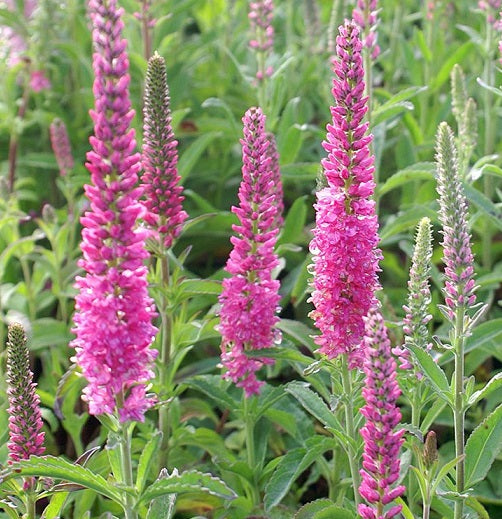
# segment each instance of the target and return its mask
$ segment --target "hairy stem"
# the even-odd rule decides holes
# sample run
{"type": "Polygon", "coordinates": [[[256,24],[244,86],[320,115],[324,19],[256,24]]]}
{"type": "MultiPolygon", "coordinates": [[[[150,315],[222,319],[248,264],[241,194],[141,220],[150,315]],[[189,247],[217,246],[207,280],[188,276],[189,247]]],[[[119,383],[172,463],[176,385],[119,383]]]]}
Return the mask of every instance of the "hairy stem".
{"type": "MultiPolygon", "coordinates": [[[[161,339],[162,337],[160,360],[160,380],[161,394],[168,396],[171,390],[168,386],[168,372],[171,355],[171,337],[172,319],[168,309],[168,301],[166,293],[169,283],[169,267],[167,255],[164,253],[160,259],[161,265],[161,282],[163,290],[161,316],[161,339]]],[[[169,436],[170,432],[169,421],[169,407],[165,404],[160,407],[159,414],[159,430],[163,433],[159,457],[159,468],[167,468],[169,451],[169,436]]]]}
{"type": "MultiPolygon", "coordinates": [[[[465,469],[464,454],[464,425],[465,412],[463,400],[464,386],[464,343],[465,339],[463,326],[465,314],[465,308],[459,307],[456,312],[453,347],[455,356],[455,364],[454,381],[455,393],[453,415],[454,413],[455,447],[455,451],[456,457],[461,457],[458,462],[456,468],[456,491],[461,494],[464,490],[465,469]]],[[[462,519],[464,503],[462,499],[455,501],[454,519],[462,519]]]]}
{"type": "MultiPolygon", "coordinates": [[[[354,399],[351,375],[352,372],[349,370],[346,355],[342,355],[342,368],[341,366],[343,388],[345,399],[345,423],[347,435],[355,441],[357,441],[354,423],[354,417],[353,413],[354,407],[354,399]]],[[[354,499],[356,507],[356,510],[361,501],[359,493],[359,489],[361,482],[358,464],[356,458],[356,454],[349,445],[348,452],[348,457],[350,469],[354,490],[354,499]]]]}

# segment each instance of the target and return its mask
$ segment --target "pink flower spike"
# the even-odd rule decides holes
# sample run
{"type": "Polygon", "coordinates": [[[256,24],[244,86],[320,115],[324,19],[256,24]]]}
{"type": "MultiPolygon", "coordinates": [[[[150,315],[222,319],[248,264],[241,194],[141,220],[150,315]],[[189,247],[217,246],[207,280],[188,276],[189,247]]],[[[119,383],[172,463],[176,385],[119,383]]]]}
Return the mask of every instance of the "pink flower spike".
{"type": "Polygon", "coordinates": [[[249,12],[248,16],[253,36],[249,42],[249,46],[263,57],[258,59],[259,67],[256,73],[256,77],[258,81],[262,81],[267,77],[271,76],[273,71],[271,66],[265,67],[265,62],[268,55],[272,50],[274,43],[274,29],[272,24],[274,13],[274,5],[272,0],[258,0],[249,2],[249,12]]]}
{"type": "Polygon", "coordinates": [[[145,231],[137,228],[136,223],[144,210],[138,200],[143,190],[137,187],[140,156],[133,151],[136,145],[130,123],[133,117],[129,95],[129,63],[126,51],[126,42],[122,37],[122,9],[118,9],[116,0],[90,0],[89,7],[93,28],[93,40],[95,52],[93,56],[95,109],[90,112],[94,123],[94,135],[90,139],[93,149],[87,155],[87,167],[91,175],[91,184],[84,187],[91,209],[80,219],[83,226],[81,248],[84,256],[79,264],[86,272],[85,277],[77,277],[76,287],[79,291],[76,300],[75,326],[73,332],[77,335],[71,344],[76,350],[76,358],[88,383],[83,393],[91,414],[118,413],[121,421],[144,419],[144,413],[153,403],[153,399],[146,395],[146,387],[153,375],[152,366],[157,351],[149,349],[156,331],[151,321],[156,314],[153,302],[147,291],[147,270],[143,263],[148,256],[144,243],[145,231]]]}
{"type": "Polygon", "coordinates": [[[40,70],[31,72],[30,79],[30,87],[33,91],[37,93],[50,88],[51,84],[49,80],[45,75],[43,71],[40,70]]]}
{"type": "Polygon", "coordinates": [[[43,445],[44,441],[43,424],[40,409],[40,400],[35,391],[36,384],[33,383],[33,375],[29,366],[29,354],[26,344],[26,336],[23,328],[18,322],[9,326],[8,332],[7,355],[7,390],[9,405],[9,434],[10,440],[7,445],[9,452],[9,464],[16,461],[28,459],[33,455],[42,455],[45,450],[43,445]]]}
{"type": "Polygon", "coordinates": [[[377,0],[357,0],[356,6],[353,10],[352,17],[355,22],[361,30],[362,38],[364,47],[370,49],[372,59],[376,59],[380,53],[380,49],[377,43],[377,34],[376,30],[378,25],[378,13],[377,0]]]}
{"type": "Polygon", "coordinates": [[[405,487],[401,485],[392,487],[399,477],[399,451],[403,441],[403,430],[395,430],[402,418],[397,403],[400,393],[396,378],[396,364],[391,355],[391,347],[384,321],[379,310],[374,307],[366,319],[365,351],[364,370],[366,378],[362,393],[366,403],[361,412],[367,421],[360,431],[364,441],[362,481],[358,491],[368,504],[361,504],[358,510],[362,517],[380,519],[384,517],[389,519],[399,513],[400,506],[389,507],[384,514],[384,508],[404,493],[405,487]]]}
{"type": "Polygon", "coordinates": [[[373,168],[374,158],[369,147],[372,137],[366,134],[368,125],[363,120],[366,110],[367,98],[363,97],[364,87],[364,74],[361,55],[362,44],[358,37],[358,28],[350,21],[338,29],[340,33],[337,39],[337,58],[333,62],[335,75],[332,92],[336,103],[331,107],[332,123],[327,126],[327,140],[322,144],[329,156],[321,162],[329,185],[317,193],[316,222],[310,247],[313,258],[313,290],[311,298],[315,308],[310,314],[321,334],[314,339],[320,347],[320,352],[332,359],[341,354],[347,354],[350,368],[362,366],[363,354],[364,318],[375,303],[374,291],[379,287],[377,276],[381,254],[377,248],[378,240],[378,225],[374,204],[370,197],[374,191],[373,168]]]}
{"type": "Polygon", "coordinates": [[[147,223],[159,237],[165,247],[169,248],[180,233],[184,222],[188,216],[181,206],[184,198],[181,194],[183,190],[177,168],[178,155],[177,146],[172,127],[169,91],[167,81],[165,60],[156,52],[149,60],[146,81],[144,105],[144,139],[142,153],[144,200],[146,211],[144,218],[147,223]]]}
{"type": "Polygon", "coordinates": [[[274,186],[271,159],[268,153],[269,141],[265,132],[265,117],[260,108],[250,108],[243,117],[244,137],[241,141],[243,153],[243,178],[239,191],[240,206],[231,209],[238,216],[240,223],[232,228],[238,234],[230,239],[234,247],[224,269],[232,276],[223,280],[223,290],[219,300],[221,305],[219,330],[222,336],[222,364],[226,370],[224,377],[244,388],[246,396],[258,393],[262,382],[257,381],[255,373],[265,364],[271,364],[273,360],[263,357],[246,357],[246,351],[268,348],[280,339],[280,332],[274,327],[278,320],[279,281],[272,279],[272,271],[279,264],[274,250],[278,229],[276,222],[278,209],[277,190],[274,186]]]}
{"type": "Polygon", "coordinates": [[[54,154],[59,167],[60,175],[63,177],[67,175],[74,167],[74,161],[66,125],[61,119],[55,119],[50,126],[50,134],[51,142],[54,154]]]}

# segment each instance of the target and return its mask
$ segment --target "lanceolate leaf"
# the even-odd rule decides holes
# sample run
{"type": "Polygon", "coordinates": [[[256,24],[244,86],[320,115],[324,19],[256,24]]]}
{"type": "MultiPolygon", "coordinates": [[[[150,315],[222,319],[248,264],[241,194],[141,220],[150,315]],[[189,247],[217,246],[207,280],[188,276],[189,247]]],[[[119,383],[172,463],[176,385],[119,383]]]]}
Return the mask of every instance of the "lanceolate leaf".
{"type": "Polygon", "coordinates": [[[502,372],[499,372],[481,389],[473,393],[469,399],[468,403],[470,407],[482,399],[487,397],[491,393],[502,386],[502,372]]]}
{"type": "Polygon", "coordinates": [[[302,406],[312,415],[324,425],[335,429],[339,429],[339,425],[338,421],[325,402],[314,392],[303,383],[294,381],[288,384],[285,388],[286,391],[295,397],[302,406]]]}
{"type": "Polygon", "coordinates": [[[203,473],[196,471],[188,471],[180,474],[175,473],[165,478],[158,480],[150,486],[140,497],[140,503],[149,503],[151,500],[167,494],[177,493],[176,494],[191,492],[205,492],[229,501],[237,496],[223,481],[209,474],[203,473]]]}
{"type": "Polygon", "coordinates": [[[449,396],[450,392],[448,381],[444,372],[438,364],[434,360],[428,352],[421,348],[411,344],[408,346],[412,352],[417,363],[421,371],[431,383],[434,390],[441,398],[449,403],[451,398],[449,396]]]}
{"type": "Polygon", "coordinates": [[[162,433],[159,431],[153,435],[145,447],[141,454],[137,470],[136,489],[141,493],[147,480],[150,468],[157,458],[155,456],[157,455],[160,442],[162,438],[162,433]]]}
{"type": "Polygon", "coordinates": [[[285,454],[277,466],[265,489],[265,495],[264,504],[267,511],[280,503],[291,487],[294,481],[313,463],[326,451],[333,448],[333,439],[327,437],[315,436],[307,442],[306,448],[301,447],[290,451],[285,454]]]}
{"type": "Polygon", "coordinates": [[[466,488],[475,484],[484,479],[488,472],[495,458],[502,448],[502,403],[472,432],[466,444],[465,451],[466,456],[465,461],[465,482],[466,488]]]}
{"type": "Polygon", "coordinates": [[[19,461],[15,466],[21,469],[15,475],[30,476],[39,476],[52,478],[79,484],[100,494],[122,505],[122,497],[120,492],[112,486],[101,476],[80,465],[75,465],[61,458],[56,458],[52,456],[33,456],[28,460],[19,461]]]}

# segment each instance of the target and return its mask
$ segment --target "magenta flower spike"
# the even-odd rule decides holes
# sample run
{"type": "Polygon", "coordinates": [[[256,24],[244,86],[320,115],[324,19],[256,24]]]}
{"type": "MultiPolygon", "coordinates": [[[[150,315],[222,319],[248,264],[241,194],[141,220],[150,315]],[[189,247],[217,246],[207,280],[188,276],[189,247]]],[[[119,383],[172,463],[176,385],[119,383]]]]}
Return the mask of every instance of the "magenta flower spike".
{"type": "Polygon", "coordinates": [[[61,177],[64,177],[74,168],[74,161],[66,125],[61,119],[55,119],[50,126],[50,136],[52,148],[58,165],[61,177]]]}
{"type": "Polygon", "coordinates": [[[359,504],[358,513],[365,519],[389,519],[400,513],[402,507],[391,503],[405,492],[405,486],[394,486],[398,478],[400,465],[399,451],[403,441],[404,429],[395,430],[401,419],[401,414],[396,402],[400,394],[400,390],[396,380],[396,364],[391,354],[391,346],[383,319],[378,309],[372,309],[366,320],[366,354],[364,362],[364,370],[366,378],[362,393],[366,403],[361,412],[366,419],[365,425],[360,431],[364,441],[362,480],[359,492],[368,504],[359,504]]]}
{"type": "Polygon", "coordinates": [[[222,364],[226,369],[224,376],[243,388],[247,396],[258,393],[263,382],[258,381],[255,374],[263,365],[273,363],[272,359],[246,356],[246,351],[271,347],[281,337],[275,326],[278,320],[277,314],[280,297],[278,293],[280,283],[272,278],[272,270],[279,264],[274,250],[278,229],[274,223],[277,213],[276,192],[273,185],[273,176],[267,151],[269,144],[265,131],[265,117],[260,108],[252,107],[244,114],[244,137],[241,141],[243,153],[243,178],[239,191],[240,206],[231,208],[241,222],[232,229],[238,234],[230,239],[234,247],[224,269],[232,276],[223,280],[223,289],[220,299],[221,308],[219,330],[222,336],[222,364]]]}
{"type": "Polygon", "coordinates": [[[155,314],[154,304],[147,292],[147,269],[143,264],[148,255],[145,249],[145,231],[136,227],[137,219],[143,214],[143,207],[138,200],[143,190],[137,186],[140,156],[134,152],[136,143],[130,123],[134,115],[129,98],[129,63],[126,51],[126,40],[122,38],[122,9],[118,9],[116,0],[91,0],[89,6],[93,27],[93,40],[95,52],[93,56],[95,109],[90,111],[94,124],[94,135],[90,139],[93,150],[87,154],[87,167],[91,174],[91,184],[84,187],[91,209],[80,219],[83,226],[81,248],[84,256],[79,265],[86,271],[85,277],[77,277],[76,286],[79,292],[76,298],[75,329],[76,338],[71,344],[76,350],[76,358],[88,383],[84,391],[84,399],[88,402],[90,415],[118,412],[121,421],[134,420],[142,421],[146,410],[153,404],[153,399],[146,395],[146,387],[153,375],[152,364],[157,353],[150,349],[156,330],[151,321],[155,314]]]}
{"type": "Polygon", "coordinates": [[[270,66],[265,69],[265,59],[274,43],[274,29],[272,24],[274,12],[274,7],[273,0],[258,0],[249,2],[249,19],[253,36],[248,45],[260,55],[258,69],[256,75],[257,80],[260,81],[272,74],[273,70],[270,66]]]}
{"type": "Polygon", "coordinates": [[[9,417],[9,435],[10,439],[8,443],[9,457],[9,463],[30,458],[33,455],[42,455],[45,450],[43,445],[44,441],[43,424],[40,409],[40,400],[35,391],[36,385],[33,381],[33,375],[29,366],[29,354],[26,344],[26,336],[23,328],[19,323],[14,323],[9,326],[8,332],[7,355],[7,381],[8,387],[7,391],[9,403],[8,413],[9,417]]]}
{"type": "Polygon", "coordinates": [[[378,11],[377,0],[357,0],[356,6],[353,10],[352,16],[354,21],[359,27],[362,34],[363,46],[371,50],[371,58],[376,59],[380,53],[380,48],[377,43],[377,34],[378,16],[377,18],[378,11]]]}
{"type": "Polygon", "coordinates": [[[367,98],[363,97],[364,87],[364,74],[361,55],[362,44],[358,37],[359,31],[354,23],[346,22],[337,38],[337,56],[334,60],[335,76],[332,89],[335,105],[331,107],[332,123],[327,126],[327,140],[322,144],[329,156],[321,162],[329,186],[317,192],[316,222],[310,247],[313,258],[313,290],[311,298],[315,308],[310,314],[321,334],[315,338],[321,353],[332,359],[341,354],[347,354],[350,368],[362,366],[363,356],[362,345],[364,333],[364,318],[375,303],[374,291],[379,287],[377,276],[378,264],[381,254],[377,248],[378,240],[378,227],[374,201],[370,199],[374,189],[374,158],[369,147],[373,135],[367,135],[368,124],[362,122],[367,109],[367,98]]]}
{"type": "Polygon", "coordinates": [[[167,81],[165,60],[156,52],[149,60],[146,80],[144,106],[144,139],[142,153],[144,200],[146,211],[144,219],[166,248],[171,247],[173,241],[180,233],[184,222],[188,216],[181,206],[184,199],[182,195],[183,187],[179,185],[180,179],[177,169],[178,154],[176,141],[173,132],[169,93],[167,81]]]}

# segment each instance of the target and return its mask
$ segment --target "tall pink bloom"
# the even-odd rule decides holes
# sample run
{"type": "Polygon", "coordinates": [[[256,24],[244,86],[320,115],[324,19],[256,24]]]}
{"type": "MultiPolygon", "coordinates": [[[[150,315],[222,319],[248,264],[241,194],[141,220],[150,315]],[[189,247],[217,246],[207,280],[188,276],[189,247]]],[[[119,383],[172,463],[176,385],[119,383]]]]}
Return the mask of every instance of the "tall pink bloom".
{"type": "Polygon", "coordinates": [[[391,355],[391,347],[380,311],[373,309],[368,316],[366,324],[366,355],[364,363],[366,378],[362,393],[366,403],[361,412],[367,421],[360,432],[364,440],[363,467],[361,471],[362,481],[359,492],[368,504],[360,504],[358,512],[365,519],[389,519],[400,513],[401,505],[388,506],[405,492],[405,486],[394,486],[399,476],[400,461],[399,451],[403,441],[404,430],[394,430],[402,418],[397,403],[400,392],[396,379],[396,364],[391,355]]]}
{"type": "Polygon", "coordinates": [[[317,192],[316,223],[310,248],[313,258],[313,290],[311,299],[316,309],[310,314],[321,334],[314,339],[320,347],[320,352],[332,359],[343,353],[347,354],[350,368],[361,366],[363,357],[361,346],[364,334],[364,318],[375,301],[374,292],[379,286],[377,278],[378,264],[381,254],[377,248],[378,238],[378,226],[374,203],[370,198],[374,190],[373,168],[374,158],[369,149],[372,136],[366,135],[368,124],[362,122],[367,109],[367,98],[363,97],[364,87],[364,75],[361,56],[362,43],[358,38],[359,31],[354,23],[348,22],[339,28],[340,34],[337,38],[337,57],[334,61],[335,76],[332,91],[336,105],[331,107],[332,123],[327,126],[327,141],[322,143],[329,156],[321,162],[329,185],[317,192]]]}
{"type": "Polygon", "coordinates": [[[7,355],[7,381],[8,387],[7,391],[9,403],[9,433],[10,439],[8,443],[9,457],[9,463],[29,458],[33,455],[42,455],[44,451],[44,434],[42,430],[42,419],[40,409],[40,400],[35,391],[36,384],[33,383],[33,375],[29,366],[29,355],[26,343],[26,336],[23,328],[18,322],[9,326],[8,332],[7,355]]]}
{"type": "Polygon", "coordinates": [[[67,175],[74,167],[74,161],[66,125],[61,119],[55,119],[50,126],[50,135],[52,148],[59,168],[60,174],[63,177],[67,175]]]}
{"type": "Polygon", "coordinates": [[[79,290],[76,300],[75,329],[76,339],[71,343],[76,349],[77,360],[88,383],[84,393],[91,414],[113,413],[117,409],[121,420],[143,420],[145,411],[154,403],[146,395],[146,385],[153,376],[152,365],[156,352],[149,349],[156,330],[150,322],[155,315],[154,305],[147,292],[147,270],[143,263],[148,256],[144,246],[145,231],[136,228],[136,222],[144,210],[138,200],[143,190],[137,187],[140,156],[134,152],[136,144],[130,122],[134,115],[129,98],[129,65],[126,49],[126,40],[122,38],[123,23],[121,17],[123,10],[117,8],[116,0],[91,0],[89,6],[93,27],[93,40],[95,52],[93,56],[95,109],[90,111],[94,124],[94,135],[90,139],[93,150],[88,153],[86,165],[91,174],[92,184],[84,186],[91,208],[81,219],[83,227],[81,248],[84,256],[79,265],[86,271],[86,276],[77,278],[76,286],[79,290]]]}
{"type": "Polygon", "coordinates": [[[169,248],[181,231],[183,223],[187,217],[187,213],[181,208],[184,198],[181,194],[183,189],[179,184],[180,178],[177,169],[178,156],[177,151],[177,142],[173,134],[169,92],[167,82],[165,60],[156,52],[149,60],[146,81],[144,105],[144,139],[142,153],[142,163],[144,172],[142,176],[144,191],[144,204],[147,210],[144,219],[159,236],[165,247],[169,248]]]}
{"type": "Polygon", "coordinates": [[[267,149],[269,145],[265,131],[265,117],[260,108],[250,108],[243,117],[244,137],[241,141],[243,152],[243,178],[239,191],[240,206],[231,209],[238,217],[241,223],[232,227],[237,234],[230,239],[233,247],[225,269],[232,276],[223,280],[223,290],[219,300],[221,305],[219,330],[222,335],[222,364],[227,370],[224,376],[244,388],[247,396],[258,393],[262,382],[257,380],[255,373],[264,364],[273,363],[269,358],[248,358],[245,351],[271,347],[280,335],[274,326],[278,320],[277,314],[279,299],[279,281],[272,279],[272,271],[279,263],[273,249],[279,229],[273,224],[277,214],[276,195],[267,149]]]}
{"type": "Polygon", "coordinates": [[[352,13],[353,19],[360,29],[362,34],[363,46],[371,50],[371,55],[373,59],[377,58],[380,53],[380,48],[377,43],[377,31],[378,19],[377,0],[357,0],[356,7],[354,8],[352,13]]]}
{"type": "Polygon", "coordinates": [[[268,55],[274,44],[274,29],[272,24],[274,12],[274,7],[273,0],[258,0],[249,2],[249,18],[252,31],[254,33],[253,38],[249,41],[249,46],[258,52],[258,69],[255,77],[260,81],[266,77],[271,75],[273,71],[272,67],[265,68],[265,62],[268,55]]]}

